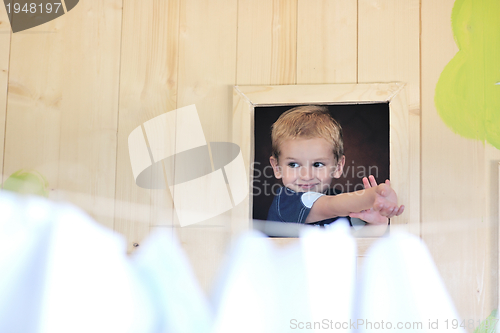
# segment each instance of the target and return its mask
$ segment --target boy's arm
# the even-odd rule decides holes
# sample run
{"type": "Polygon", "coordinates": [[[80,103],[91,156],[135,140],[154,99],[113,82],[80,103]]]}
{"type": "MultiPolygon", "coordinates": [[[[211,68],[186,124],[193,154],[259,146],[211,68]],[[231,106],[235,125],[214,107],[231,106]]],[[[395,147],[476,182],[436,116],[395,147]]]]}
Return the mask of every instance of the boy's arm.
{"type": "Polygon", "coordinates": [[[323,196],[317,199],[307,217],[305,222],[310,223],[340,216],[347,216],[351,213],[360,212],[372,208],[372,207],[382,215],[389,218],[402,213],[401,207],[397,206],[397,195],[390,186],[390,182],[386,180],[386,184],[382,184],[362,190],[350,193],[341,194],[333,196],[323,196]]]}

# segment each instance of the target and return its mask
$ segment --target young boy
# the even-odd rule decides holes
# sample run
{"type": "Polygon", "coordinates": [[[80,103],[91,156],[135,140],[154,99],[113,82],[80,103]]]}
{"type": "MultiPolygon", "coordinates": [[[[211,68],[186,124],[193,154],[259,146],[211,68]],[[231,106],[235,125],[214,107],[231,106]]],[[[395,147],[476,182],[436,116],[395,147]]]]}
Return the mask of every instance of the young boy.
{"type": "Polygon", "coordinates": [[[340,194],[330,192],[334,177],[339,179],[342,174],[345,161],[341,126],[329,115],[327,107],[315,106],[301,106],[289,110],[282,114],[272,127],[272,154],[270,161],[276,178],[282,180],[284,186],[279,189],[270,208],[267,219],[273,221],[290,222],[325,225],[334,222],[336,218],[345,216],[356,217],[369,223],[380,224],[387,224],[388,218],[399,215],[403,212],[405,206],[398,206],[396,192],[391,188],[389,180],[382,184],[377,185],[374,177],[364,178],[363,183],[366,189],[350,193],[340,194]]]}

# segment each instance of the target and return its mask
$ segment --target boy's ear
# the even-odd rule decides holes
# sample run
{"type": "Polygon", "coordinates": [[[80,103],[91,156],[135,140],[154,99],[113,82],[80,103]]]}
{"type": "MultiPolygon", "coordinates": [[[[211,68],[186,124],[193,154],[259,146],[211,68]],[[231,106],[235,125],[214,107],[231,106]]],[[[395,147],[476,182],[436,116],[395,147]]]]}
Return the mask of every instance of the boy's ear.
{"type": "Polygon", "coordinates": [[[340,160],[334,172],[334,178],[340,178],[343,172],[343,168],[345,164],[345,156],[343,155],[340,160]]]}
{"type": "Polygon", "coordinates": [[[278,162],[274,156],[271,156],[270,159],[270,163],[273,169],[274,174],[276,179],[281,179],[282,177],[281,168],[278,164],[278,162]]]}

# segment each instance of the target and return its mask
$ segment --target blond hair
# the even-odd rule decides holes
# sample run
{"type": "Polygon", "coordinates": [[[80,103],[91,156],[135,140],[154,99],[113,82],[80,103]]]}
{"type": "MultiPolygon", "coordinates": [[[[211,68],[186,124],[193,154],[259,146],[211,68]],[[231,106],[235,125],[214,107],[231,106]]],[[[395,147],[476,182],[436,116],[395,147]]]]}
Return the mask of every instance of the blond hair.
{"type": "Polygon", "coordinates": [[[281,152],[280,147],[283,141],[290,139],[301,138],[307,139],[314,138],[322,138],[332,143],[332,148],[336,161],[339,162],[344,153],[342,133],[342,129],[340,125],[329,113],[327,107],[319,106],[310,105],[306,106],[301,106],[293,108],[283,113],[271,127],[272,131],[271,135],[272,141],[272,154],[278,160],[281,152]]]}

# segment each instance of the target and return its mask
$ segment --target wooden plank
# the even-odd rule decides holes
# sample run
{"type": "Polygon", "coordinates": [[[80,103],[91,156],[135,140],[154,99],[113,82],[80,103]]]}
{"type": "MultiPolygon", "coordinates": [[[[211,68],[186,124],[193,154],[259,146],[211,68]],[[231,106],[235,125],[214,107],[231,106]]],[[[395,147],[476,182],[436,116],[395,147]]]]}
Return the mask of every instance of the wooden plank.
{"type": "Polygon", "coordinates": [[[271,1],[240,0],[238,3],[238,33],[237,37],[238,41],[237,54],[237,84],[249,84],[247,85],[270,83],[271,79],[271,58],[273,38],[271,33],[273,30],[272,21],[273,23],[273,5],[271,1]]]}
{"type": "Polygon", "coordinates": [[[239,0],[238,5],[238,24],[237,73],[237,84],[253,85],[258,84],[296,84],[297,25],[297,0],[239,0]]]}
{"type": "Polygon", "coordinates": [[[297,17],[297,0],[273,0],[273,28],[272,32],[273,38],[272,50],[271,84],[291,84],[296,83],[296,70],[297,17]]]}
{"type": "Polygon", "coordinates": [[[357,0],[336,1],[324,0],[298,0],[297,53],[297,84],[342,83],[355,83],[357,79],[357,0]]]}
{"type": "Polygon", "coordinates": [[[276,237],[274,238],[269,238],[270,241],[274,246],[279,247],[285,247],[290,246],[296,244],[299,242],[299,238],[286,238],[276,237]]]}
{"type": "MultiPolygon", "coordinates": [[[[240,147],[245,165],[248,169],[247,171],[249,175],[253,172],[251,167],[254,160],[254,142],[253,138],[254,120],[254,107],[251,101],[237,86],[233,91],[233,126],[232,141],[240,147]]],[[[249,229],[251,215],[250,208],[253,204],[253,195],[248,195],[243,202],[232,210],[231,232],[235,236],[249,229]]],[[[252,186],[251,177],[249,177],[249,193],[252,193],[252,186]]]]}
{"type": "MultiPolygon", "coordinates": [[[[45,24],[13,35],[11,47],[7,124],[5,148],[5,174],[9,175],[19,169],[36,169],[48,179],[52,198],[57,197],[59,191],[84,194],[92,201],[99,197],[114,198],[115,177],[119,63],[121,24],[121,0],[106,1],[90,0],[82,2],[69,13],[45,24]]],[[[114,206],[105,206],[102,214],[92,216],[104,225],[112,227],[114,206]]]]}
{"type": "Polygon", "coordinates": [[[411,111],[420,109],[419,70],[419,18],[419,0],[359,0],[358,63],[358,83],[379,82],[390,82],[399,81],[407,83],[407,95],[411,111]]]}
{"type": "MultiPolygon", "coordinates": [[[[115,219],[114,229],[127,237],[128,252],[132,251],[134,243],[139,243],[149,234],[151,225],[171,225],[173,212],[171,195],[168,189],[154,189],[142,188],[137,186],[132,173],[128,138],[132,131],[146,122],[169,111],[176,109],[177,97],[178,38],[179,30],[179,0],[155,0],[139,1],[124,0],[120,87],[120,99],[117,162],[116,199],[124,204],[116,204],[116,211],[127,212],[124,217],[115,219]],[[128,202],[150,206],[150,210],[146,214],[128,202]]],[[[152,181],[165,184],[165,179],[161,177],[152,181]]],[[[149,137],[154,133],[148,133],[149,137]]]]}
{"type": "Polygon", "coordinates": [[[470,313],[475,306],[470,302],[471,290],[459,292],[458,285],[463,289],[474,284],[475,274],[472,269],[466,271],[467,265],[471,263],[462,249],[465,244],[466,238],[461,232],[454,232],[454,239],[450,238],[451,232],[444,230],[441,236],[435,221],[456,221],[462,225],[466,219],[477,222],[474,209],[474,199],[470,202],[471,197],[460,190],[458,185],[449,182],[451,178],[455,179],[465,175],[470,167],[470,162],[456,161],[462,156],[468,156],[467,161],[472,158],[471,154],[476,144],[469,140],[461,139],[451,133],[439,117],[434,106],[434,91],[438,78],[444,67],[457,51],[453,38],[450,21],[451,11],[454,1],[450,0],[437,3],[432,1],[422,1],[422,185],[422,237],[428,247],[447,286],[461,316],[465,312],[470,313]],[[463,210],[459,211],[451,206],[452,201],[454,207],[468,207],[466,217],[463,210]],[[453,157],[460,144],[460,156],[453,157]],[[458,270],[465,273],[456,280],[458,270]],[[453,149],[444,149],[443,140],[447,147],[457,147],[453,149]],[[456,282],[451,281],[453,274],[456,282]],[[458,191],[454,196],[453,191],[458,191]]]}
{"type": "Polygon", "coordinates": [[[464,138],[454,133],[446,126],[437,113],[434,102],[435,88],[439,77],[444,68],[458,50],[452,33],[450,18],[454,0],[441,1],[422,0],[422,185],[422,236],[434,259],[461,317],[477,321],[485,319],[496,306],[497,277],[490,273],[494,268],[497,242],[491,236],[498,227],[496,213],[496,201],[492,193],[497,191],[491,185],[496,176],[496,168],[491,167],[498,162],[498,151],[480,142],[464,138]]]}
{"type": "Polygon", "coordinates": [[[411,222],[408,229],[413,233],[419,235],[420,223],[420,55],[420,9],[419,0],[359,0],[358,63],[358,82],[389,82],[398,81],[406,83],[407,100],[409,104],[409,136],[410,140],[409,153],[409,159],[410,174],[409,183],[411,196],[407,202],[402,202],[406,207],[404,215],[411,216],[411,222]]]}
{"type": "Polygon", "coordinates": [[[11,35],[12,35],[9,21],[5,7],[0,5],[0,175],[2,175],[2,183],[3,181],[4,148],[5,138],[5,126],[7,107],[7,94],[8,86],[9,64],[10,57],[11,35]]]}
{"type": "Polygon", "coordinates": [[[308,85],[278,86],[237,86],[238,90],[245,95],[252,104],[262,106],[280,104],[284,105],[289,104],[307,103],[326,104],[333,102],[344,103],[358,103],[389,102],[394,95],[404,86],[404,84],[394,83],[384,84],[356,84],[308,85]]]}
{"type": "MultiPolygon", "coordinates": [[[[179,70],[179,78],[177,108],[195,104],[204,136],[207,142],[224,142],[231,141],[232,100],[232,87],[235,83],[236,77],[237,31],[237,0],[186,0],[181,2],[180,11],[179,70]]],[[[184,248],[191,260],[195,271],[203,287],[208,288],[218,265],[222,259],[226,246],[230,240],[230,225],[225,218],[231,214],[229,212],[190,226],[181,228],[176,214],[174,221],[175,230],[184,248]]],[[[175,171],[175,177],[181,177],[183,170],[177,165],[175,171]]],[[[200,195],[195,187],[190,195],[200,195]]]]}
{"type": "MultiPolygon", "coordinates": [[[[411,203],[412,197],[418,194],[418,190],[410,189],[410,179],[419,175],[410,174],[410,159],[417,160],[419,159],[410,155],[409,144],[410,139],[408,130],[409,128],[409,118],[408,103],[406,99],[405,89],[402,89],[391,101],[389,105],[390,112],[389,113],[390,130],[389,137],[390,159],[390,169],[391,185],[398,195],[398,204],[411,203]]],[[[408,212],[399,216],[392,217],[390,221],[391,225],[398,224],[402,224],[419,225],[418,215],[408,212]]],[[[419,196],[413,201],[418,202],[419,196]]]]}

